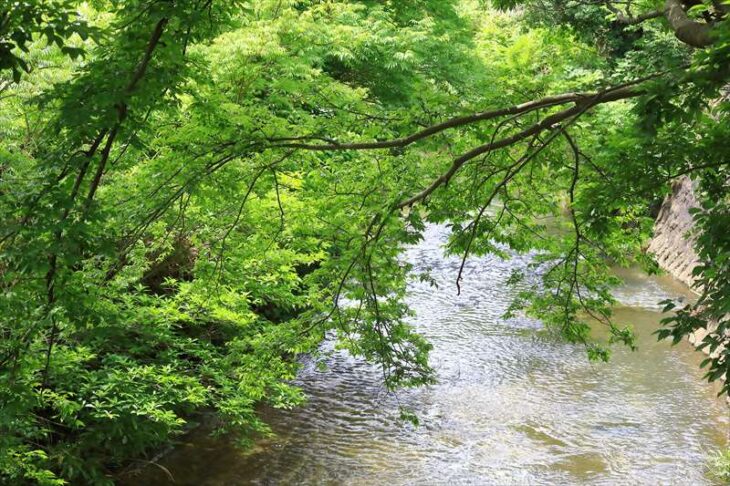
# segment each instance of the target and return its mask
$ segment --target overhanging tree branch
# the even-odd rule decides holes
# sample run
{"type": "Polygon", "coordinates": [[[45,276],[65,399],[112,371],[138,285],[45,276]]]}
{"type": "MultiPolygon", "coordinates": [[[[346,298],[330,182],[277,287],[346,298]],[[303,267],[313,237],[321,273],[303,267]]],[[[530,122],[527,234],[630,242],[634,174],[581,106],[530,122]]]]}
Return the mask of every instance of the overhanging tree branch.
{"type": "MultiPolygon", "coordinates": [[[[635,16],[616,7],[610,0],[605,0],[604,4],[609,11],[615,15],[618,22],[625,25],[637,25],[651,19],[663,17],[667,20],[669,27],[677,38],[682,42],[692,47],[703,48],[710,46],[713,42],[711,32],[714,26],[710,23],[698,22],[689,17],[681,0],[666,0],[663,8],[643,13],[635,16]]],[[[722,15],[727,14],[728,9],[721,1],[714,1],[715,9],[722,15]]]]}
{"type": "Polygon", "coordinates": [[[572,103],[580,105],[587,103],[598,104],[637,96],[646,93],[634,85],[655,77],[660,76],[667,73],[660,73],[653,76],[615,87],[593,92],[571,92],[546,97],[512,106],[449,119],[444,122],[430,126],[409,136],[390,140],[367,142],[339,142],[330,138],[312,136],[268,138],[272,146],[279,147],[318,151],[371,150],[381,149],[402,148],[447,130],[464,126],[505,116],[526,114],[541,109],[572,103]],[[306,143],[316,139],[327,143],[306,143]]]}
{"type": "Polygon", "coordinates": [[[711,35],[712,25],[695,21],[689,18],[680,0],[666,0],[664,14],[668,22],[670,27],[678,39],[688,45],[699,48],[707,47],[714,42],[711,35]]]}
{"type": "MultiPolygon", "coordinates": [[[[664,17],[675,36],[682,42],[692,47],[703,48],[712,45],[713,39],[711,34],[713,27],[713,23],[699,22],[690,18],[682,0],[666,0],[662,9],[653,10],[637,15],[632,15],[628,9],[624,11],[616,7],[615,2],[608,0],[604,0],[604,4],[609,11],[616,16],[616,20],[625,25],[637,25],[648,20],[664,17]]],[[[719,17],[724,17],[730,9],[720,1],[713,0],[713,5],[719,17]]]]}
{"type": "Polygon", "coordinates": [[[341,143],[334,140],[320,137],[301,137],[273,138],[269,140],[273,147],[319,151],[369,150],[379,149],[402,148],[447,130],[508,115],[525,114],[539,109],[571,103],[575,105],[546,117],[539,122],[508,137],[479,146],[465,153],[453,161],[449,169],[418,194],[397,203],[394,208],[400,209],[410,206],[425,199],[439,187],[446,184],[465,163],[483,154],[512,145],[553,126],[569,118],[582,113],[599,104],[637,97],[646,94],[647,90],[640,83],[667,73],[655,74],[644,78],[600,91],[589,93],[566,93],[543,98],[510,107],[454,118],[432,126],[406,137],[385,141],[341,143]],[[330,142],[319,144],[299,142],[316,139],[330,142]]]}
{"type": "Polygon", "coordinates": [[[512,145],[541,132],[567,119],[580,114],[601,103],[640,96],[646,91],[636,88],[624,88],[612,92],[595,96],[591,99],[583,99],[574,106],[548,116],[541,121],[515,134],[497,141],[488,143],[475,148],[455,159],[448,170],[432,182],[427,188],[415,195],[398,203],[397,208],[404,208],[424,200],[439,187],[448,183],[460,168],[469,161],[483,154],[512,145]]]}
{"type": "Polygon", "coordinates": [[[627,25],[636,25],[648,20],[661,17],[664,15],[664,10],[656,10],[643,13],[636,16],[632,15],[627,6],[627,11],[625,12],[616,7],[610,0],[606,0],[604,4],[607,9],[616,16],[616,20],[621,23],[627,25]]]}

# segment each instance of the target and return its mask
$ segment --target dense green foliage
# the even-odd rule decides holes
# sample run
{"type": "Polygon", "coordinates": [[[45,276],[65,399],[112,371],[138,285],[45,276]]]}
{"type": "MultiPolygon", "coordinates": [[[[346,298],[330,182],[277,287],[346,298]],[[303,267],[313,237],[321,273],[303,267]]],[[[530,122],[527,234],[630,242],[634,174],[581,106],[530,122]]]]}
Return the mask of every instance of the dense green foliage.
{"type": "Polygon", "coordinates": [[[48,44],[55,44],[62,53],[74,58],[84,54],[84,47],[71,45],[70,40],[76,34],[80,40],[85,40],[91,36],[98,34],[98,30],[88,24],[79,14],[77,10],[78,2],[70,0],[30,1],[14,2],[4,0],[0,7],[2,14],[0,18],[0,70],[12,70],[13,81],[18,82],[23,71],[28,72],[31,66],[21,53],[29,54],[31,43],[39,37],[44,37],[48,44]]]}
{"type": "MultiPolygon", "coordinates": [[[[446,222],[453,228],[448,251],[462,255],[538,249],[534,268],[543,277],[516,302],[513,310],[526,309],[571,342],[584,344],[593,359],[608,359],[609,346],[590,337],[596,319],[610,328],[610,341],[634,345],[630,328],[611,319],[610,264],[651,263],[641,250],[653,226],[650,211],[677,175],[690,174],[701,182],[703,209],[697,213],[702,299],[671,317],[666,330],[678,340],[710,320],[721,323],[706,339],[713,350],[727,341],[730,289],[728,101],[720,99],[730,63],[730,33],[720,8],[711,7],[713,44],[693,51],[656,17],[638,25],[618,25],[609,9],[591,4],[572,6],[520,3],[520,10],[504,12],[473,1],[415,0],[393,2],[296,0],[244,1],[68,1],[3,3],[0,19],[0,481],[48,484],[103,484],[134,459],[152,453],[203,415],[214,416],[218,433],[232,433],[243,442],[268,430],[256,413],[258,404],[292,408],[304,398],[291,384],[301,353],[316,354],[325,335],[335,335],[342,348],[380,365],[388,388],[432,383],[427,342],[412,330],[403,298],[410,269],[398,258],[403,246],[418,241],[426,222],[446,222]]],[[[730,347],[709,361],[710,378],[730,377],[730,347]]]]}

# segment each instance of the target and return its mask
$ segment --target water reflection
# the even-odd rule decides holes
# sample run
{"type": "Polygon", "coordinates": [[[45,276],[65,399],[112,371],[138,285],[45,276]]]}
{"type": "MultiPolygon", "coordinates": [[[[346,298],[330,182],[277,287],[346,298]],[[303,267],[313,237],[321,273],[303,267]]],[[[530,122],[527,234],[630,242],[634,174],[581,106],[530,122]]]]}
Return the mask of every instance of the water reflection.
{"type": "MultiPolygon", "coordinates": [[[[430,227],[425,241],[405,254],[419,269],[432,268],[439,290],[421,282],[412,282],[409,300],[418,314],[417,327],[434,345],[432,360],[440,378],[439,385],[390,395],[383,392],[378,370],[342,354],[334,354],[325,373],[308,362],[298,379],[310,398],[308,405],[293,411],[268,411],[266,415],[277,436],[244,453],[221,441],[212,440],[199,430],[159,463],[173,474],[178,485],[299,484],[399,485],[404,484],[708,484],[702,472],[708,451],[724,445],[729,423],[726,406],[715,398],[715,389],[702,381],[697,365],[702,357],[685,346],[673,347],[656,341],[651,334],[659,322],[656,301],[685,292],[668,279],[649,279],[638,273],[628,273],[629,284],[616,293],[625,305],[617,309],[616,320],[633,324],[639,337],[639,352],[617,347],[610,364],[590,364],[581,348],[548,338],[535,320],[523,319],[504,320],[500,318],[511,298],[504,284],[513,268],[526,266],[527,256],[506,261],[491,257],[470,260],[461,296],[457,297],[453,281],[459,259],[444,259],[440,247],[444,234],[443,227],[430,227]],[[398,422],[399,406],[412,407],[423,423],[417,428],[398,422]]],[[[130,478],[133,484],[172,484],[160,469],[149,467],[140,477],[130,478]]]]}

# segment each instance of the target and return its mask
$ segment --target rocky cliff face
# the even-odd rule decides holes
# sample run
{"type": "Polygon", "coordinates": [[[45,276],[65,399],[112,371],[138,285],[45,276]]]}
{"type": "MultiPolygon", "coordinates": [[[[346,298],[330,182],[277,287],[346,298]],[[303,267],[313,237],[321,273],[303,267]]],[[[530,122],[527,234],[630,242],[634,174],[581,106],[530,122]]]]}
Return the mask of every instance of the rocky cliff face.
{"type": "Polygon", "coordinates": [[[660,267],[679,280],[691,287],[694,282],[692,271],[698,263],[698,258],[693,248],[693,240],[688,234],[693,227],[692,217],[689,212],[690,209],[699,206],[695,196],[693,184],[689,177],[684,176],[677,179],[672,186],[672,193],[668,195],[662,205],[654,226],[654,235],[647,250],[654,255],[660,267]]]}
{"type": "MultiPolygon", "coordinates": [[[[660,267],[676,278],[692,288],[694,284],[693,270],[699,261],[698,257],[693,247],[694,240],[690,234],[693,227],[693,221],[689,210],[699,206],[695,193],[693,183],[688,177],[684,176],[674,181],[671,193],[665,199],[655,222],[654,235],[648,247],[648,252],[652,253],[660,267]]],[[[716,324],[709,323],[707,329],[699,329],[689,336],[689,341],[693,346],[698,346],[707,334],[717,328],[716,324]]],[[[713,356],[717,356],[723,350],[719,348],[714,351],[713,356]]],[[[703,352],[708,353],[708,349],[704,348],[703,352]]],[[[727,400],[730,405],[730,395],[727,400]]]]}

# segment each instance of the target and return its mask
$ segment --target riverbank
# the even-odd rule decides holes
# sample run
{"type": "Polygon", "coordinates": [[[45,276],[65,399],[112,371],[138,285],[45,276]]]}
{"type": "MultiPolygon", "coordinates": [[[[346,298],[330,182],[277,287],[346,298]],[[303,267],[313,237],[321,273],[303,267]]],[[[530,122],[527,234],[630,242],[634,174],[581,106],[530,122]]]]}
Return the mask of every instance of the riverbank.
{"type": "Polygon", "coordinates": [[[689,210],[698,207],[699,204],[695,195],[694,186],[689,177],[683,176],[673,182],[671,193],[667,195],[661,206],[654,225],[654,234],[647,249],[655,258],[659,266],[668,273],[691,289],[694,283],[692,272],[699,263],[699,259],[694,249],[692,238],[688,236],[693,227],[693,220],[689,210]]]}
{"type": "MultiPolygon", "coordinates": [[[[693,294],[698,295],[695,285],[694,269],[699,265],[699,258],[694,249],[694,241],[692,236],[693,220],[690,211],[700,205],[695,194],[696,188],[692,180],[687,176],[681,176],[672,183],[671,192],[666,197],[661,206],[655,222],[653,237],[650,242],[647,251],[653,254],[660,268],[685,285],[693,294]]],[[[701,344],[706,335],[714,330],[712,322],[707,329],[700,329],[691,334],[688,340],[696,348],[701,344]]],[[[708,348],[702,348],[701,352],[710,355],[708,348]]],[[[718,348],[712,355],[718,354],[722,350],[718,348]]],[[[726,400],[730,407],[730,395],[726,400]]]]}

